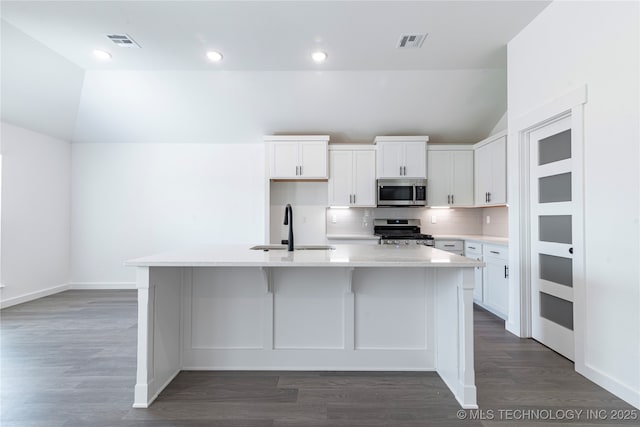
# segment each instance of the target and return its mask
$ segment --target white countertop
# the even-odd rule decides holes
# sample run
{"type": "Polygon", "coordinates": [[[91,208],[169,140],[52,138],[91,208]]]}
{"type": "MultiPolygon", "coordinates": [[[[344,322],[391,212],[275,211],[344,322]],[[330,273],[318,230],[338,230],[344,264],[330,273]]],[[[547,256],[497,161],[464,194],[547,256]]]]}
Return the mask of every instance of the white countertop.
{"type": "Polygon", "coordinates": [[[454,234],[450,234],[442,235],[438,234],[433,236],[437,240],[447,240],[445,239],[460,240],[471,241],[483,243],[495,244],[504,245],[508,246],[508,237],[501,237],[481,235],[472,235],[454,234]]]}
{"type": "Polygon", "coordinates": [[[396,247],[389,245],[362,245],[333,245],[334,250],[298,250],[290,253],[285,250],[274,250],[266,251],[249,249],[250,245],[223,245],[159,254],[125,261],[125,266],[176,267],[339,267],[481,267],[483,263],[475,260],[421,245],[396,247]]]}

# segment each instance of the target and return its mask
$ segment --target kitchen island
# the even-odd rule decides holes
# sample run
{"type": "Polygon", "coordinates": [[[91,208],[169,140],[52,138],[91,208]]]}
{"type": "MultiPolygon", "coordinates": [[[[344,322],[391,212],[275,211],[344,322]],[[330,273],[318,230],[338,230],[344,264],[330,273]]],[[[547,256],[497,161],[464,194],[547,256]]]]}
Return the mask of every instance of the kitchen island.
{"type": "Polygon", "coordinates": [[[360,245],[336,245],[330,250],[250,250],[248,246],[227,245],[195,250],[161,254],[127,261],[126,265],[137,267],[138,309],[138,352],[134,407],[146,408],[181,370],[282,370],[437,371],[463,408],[476,408],[473,348],[473,305],[474,269],[480,262],[424,246],[360,245]]]}

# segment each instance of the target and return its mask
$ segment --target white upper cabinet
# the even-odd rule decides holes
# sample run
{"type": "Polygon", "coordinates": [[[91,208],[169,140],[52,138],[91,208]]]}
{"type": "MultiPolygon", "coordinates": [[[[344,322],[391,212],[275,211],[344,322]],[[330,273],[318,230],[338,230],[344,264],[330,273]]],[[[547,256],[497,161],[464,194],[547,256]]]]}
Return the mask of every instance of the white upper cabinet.
{"type": "Polygon", "coordinates": [[[407,136],[403,137],[395,136],[377,136],[374,142],[377,146],[377,178],[427,178],[426,147],[427,149],[428,136],[407,136]]]}
{"type": "Polygon", "coordinates": [[[507,185],[506,178],[506,136],[505,132],[501,132],[478,143],[474,146],[475,150],[475,203],[477,206],[496,205],[503,205],[507,203],[506,190],[507,185]]]}
{"type": "Polygon", "coordinates": [[[428,152],[428,190],[427,194],[429,206],[473,206],[474,202],[473,192],[474,186],[473,176],[474,164],[474,152],[468,149],[462,150],[447,150],[433,149],[433,146],[428,152]]]}
{"type": "Polygon", "coordinates": [[[351,146],[329,147],[329,206],[353,206],[372,207],[376,206],[375,182],[376,178],[375,165],[375,151],[373,147],[364,148],[351,146]]]}
{"type": "Polygon", "coordinates": [[[268,145],[269,165],[269,177],[273,179],[328,179],[327,160],[327,151],[329,135],[306,135],[304,136],[265,136],[264,139],[268,145]]]}

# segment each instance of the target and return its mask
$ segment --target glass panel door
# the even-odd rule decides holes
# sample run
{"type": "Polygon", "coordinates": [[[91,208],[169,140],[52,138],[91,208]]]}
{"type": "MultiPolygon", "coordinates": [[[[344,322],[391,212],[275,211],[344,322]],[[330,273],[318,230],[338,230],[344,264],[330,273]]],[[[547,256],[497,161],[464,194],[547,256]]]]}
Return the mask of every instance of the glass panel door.
{"type": "Polygon", "coordinates": [[[574,245],[576,208],[574,193],[575,189],[572,184],[574,169],[572,154],[575,152],[571,135],[571,118],[567,117],[530,133],[530,164],[531,240],[532,244],[531,267],[532,337],[573,361],[574,355],[573,316],[574,245]]]}

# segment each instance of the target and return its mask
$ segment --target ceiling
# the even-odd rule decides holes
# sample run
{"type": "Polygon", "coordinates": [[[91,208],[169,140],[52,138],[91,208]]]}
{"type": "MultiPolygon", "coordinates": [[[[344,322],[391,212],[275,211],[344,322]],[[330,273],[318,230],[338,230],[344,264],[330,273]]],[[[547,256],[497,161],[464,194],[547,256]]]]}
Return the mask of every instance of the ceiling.
{"type": "Polygon", "coordinates": [[[139,70],[406,70],[506,68],[506,44],[551,2],[537,1],[176,1],[2,1],[2,18],[36,40],[84,69],[139,70]],[[402,33],[429,33],[421,48],[400,50],[396,46],[402,33]],[[117,47],[105,36],[112,33],[127,33],[140,45],[140,50],[117,47]],[[112,52],[113,60],[107,63],[96,61],[91,54],[96,47],[112,52]],[[318,49],[326,51],[330,57],[321,65],[312,62],[309,54],[318,49]],[[213,64],[206,59],[205,51],[217,49],[225,56],[221,63],[213,64]]]}
{"type": "Polygon", "coordinates": [[[488,136],[507,111],[506,44],[551,2],[547,1],[139,1],[1,1],[2,25],[2,93],[1,120],[73,142],[151,142],[244,143],[260,142],[263,134],[330,134],[333,142],[372,142],[376,135],[430,135],[430,143],[474,143],[488,136]],[[400,35],[408,33],[429,33],[420,49],[396,49],[400,35]],[[111,33],[126,33],[142,47],[138,49],[119,48],[105,37],[111,33]],[[109,50],[114,57],[108,62],[99,62],[91,53],[97,48],[109,50]],[[317,49],[328,52],[328,60],[320,65],[311,61],[310,54],[317,49]],[[205,52],[214,49],[223,53],[224,60],[215,64],[206,59],[205,52]]]}

